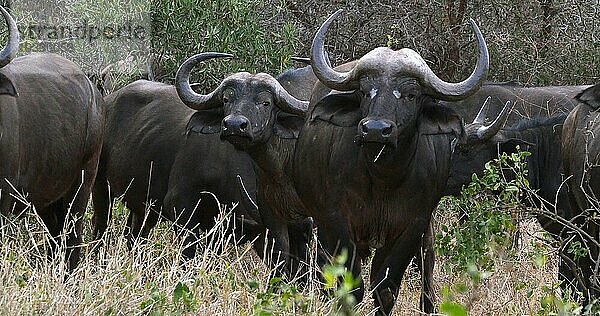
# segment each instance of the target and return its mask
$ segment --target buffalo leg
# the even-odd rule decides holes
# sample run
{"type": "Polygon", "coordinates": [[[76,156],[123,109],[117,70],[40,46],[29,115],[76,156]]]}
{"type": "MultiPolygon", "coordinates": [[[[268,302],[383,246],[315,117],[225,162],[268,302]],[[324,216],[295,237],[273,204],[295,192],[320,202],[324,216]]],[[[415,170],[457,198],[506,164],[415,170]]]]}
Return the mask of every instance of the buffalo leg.
{"type": "Polygon", "coordinates": [[[81,246],[83,242],[83,219],[92,190],[93,185],[95,180],[98,163],[99,153],[99,149],[87,162],[81,181],[76,181],[72,187],[69,193],[63,200],[63,207],[66,214],[65,220],[68,221],[68,225],[73,225],[73,229],[69,230],[66,241],[67,245],[67,259],[69,263],[69,269],[72,270],[77,266],[80,258],[81,246]]]}
{"type": "Polygon", "coordinates": [[[203,194],[199,200],[191,199],[180,195],[174,196],[168,193],[165,202],[165,207],[173,209],[175,220],[175,227],[177,235],[180,236],[183,231],[185,236],[182,253],[184,259],[189,260],[195,257],[198,242],[201,231],[206,231],[213,227],[215,223],[215,219],[218,215],[219,211],[219,203],[209,194],[203,194]]]}
{"type": "Polygon", "coordinates": [[[39,213],[52,238],[50,245],[51,249],[49,256],[54,256],[57,252],[59,248],[61,234],[64,228],[67,228],[66,245],[66,249],[65,258],[70,272],[78,265],[81,250],[80,248],[83,241],[82,237],[83,229],[83,212],[77,209],[75,204],[70,205],[62,198],[49,206],[39,213]]]}
{"type": "Polygon", "coordinates": [[[416,254],[421,244],[423,233],[426,229],[428,224],[428,220],[421,218],[417,218],[393,243],[377,250],[373,259],[372,265],[371,278],[370,280],[373,291],[374,305],[379,308],[376,315],[390,315],[400,288],[403,276],[407,267],[411,260],[416,254]]]}
{"type": "Polygon", "coordinates": [[[308,265],[307,263],[309,256],[309,245],[312,238],[313,224],[312,219],[308,218],[303,220],[291,223],[288,226],[290,255],[290,266],[288,269],[297,275],[301,276],[299,281],[303,284],[307,282],[307,269],[308,265]]]}
{"type": "Polygon", "coordinates": [[[104,176],[99,174],[95,182],[92,195],[94,212],[93,215],[93,240],[100,240],[104,235],[107,229],[112,210],[111,201],[112,203],[112,198],[110,197],[108,184],[104,176]]]}
{"type": "Polygon", "coordinates": [[[362,301],[364,297],[364,285],[361,274],[361,258],[359,258],[357,248],[354,242],[351,241],[348,229],[345,225],[339,224],[344,222],[340,217],[317,221],[318,233],[318,240],[325,253],[321,253],[318,259],[321,266],[327,264],[327,257],[339,255],[341,251],[346,250],[348,254],[348,258],[345,264],[346,268],[351,271],[355,279],[359,280],[359,283],[353,292],[354,295],[358,302],[362,301]]]}
{"type": "Polygon", "coordinates": [[[129,230],[127,234],[128,247],[131,249],[137,240],[146,240],[151,230],[151,229],[155,227],[157,223],[159,218],[159,214],[155,210],[142,208],[145,211],[140,211],[137,209],[131,209],[128,220],[128,224],[129,230]]]}
{"type": "Polygon", "coordinates": [[[288,225],[286,219],[275,215],[265,203],[260,203],[260,209],[262,221],[268,230],[267,238],[267,242],[263,250],[265,256],[264,260],[268,261],[270,265],[277,267],[277,273],[280,275],[286,274],[291,276],[292,271],[289,270],[292,265],[290,261],[290,246],[288,225]],[[279,266],[282,261],[283,263],[283,267],[279,266]]]}
{"type": "Polygon", "coordinates": [[[434,311],[435,296],[433,286],[433,272],[435,264],[434,239],[433,222],[430,222],[428,228],[424,234],[420,251],[417,252],[416,260],[421,274],[422,288],[420,302],[420,306],[421,310],[427,313],[433,313],[434,311]]]}
{"type": "Polygon", "coordinates": [[[48,231],[51,237],[50,244],[50,250],[48,254],[50,258],[56,255],[59,248],[60,240],[60,235],[62,231],[65,220],[65,215],[62,204],[63,204],[62,199],[57,200],[45,208],[37,212],[39,216],[42,220],[48,231]]]}

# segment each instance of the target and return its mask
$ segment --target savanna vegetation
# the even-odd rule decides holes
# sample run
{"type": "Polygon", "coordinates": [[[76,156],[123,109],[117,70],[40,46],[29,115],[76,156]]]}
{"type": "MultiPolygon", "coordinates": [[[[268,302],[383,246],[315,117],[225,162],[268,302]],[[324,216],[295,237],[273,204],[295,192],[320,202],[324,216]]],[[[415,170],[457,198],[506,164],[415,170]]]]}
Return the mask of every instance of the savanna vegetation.
{"type": "MultiPolygon", "coordinates": [[[[596,0],[504,0],[376,1],[202,0],[63,0],[59,1],[13,1],[11,5],[22,32],[45,17],[62,17],[45,23],[68,21],[98,25],[134,23],[144,29],[144,39],[65,40],[22,35],[21,54],[44,50],[57,51],[80,63],[91,74],[100,75],[110,64],[117,74],[109,91],[138,78],[145,77],[171,83],[180,62],[192,54],[209,51],[234,53],[233,60],[211,62],[193,75],[195,81],[204,83],[208,92],[228,73],[238,71],[278,73],[293,65],[290,56],[307,56],[313,33],[326,16],[339,7],[347,11],[330,31],[328,52],[334,65],[351,60],[378,46],[409,47],[419,51],[442,78],[458,80],[468,75],[476,53],[467,21],[471,17],[478,22],[489,46],[491,58],[490,81],[517,81],[527,85],[591,84],[600,81],[600,3],[596,0]]],[[[355,309],[350,289],[356,281],[342,268],[343,255],[321,271],[312,257],[306,264],[311,266],[308,284],[302,285],[293,278],[281,279],[262,262],[248,244],[235,244],[236,237],[224,234],[235,205],[224,205],[213,230],[205,233],[199,253],[192,261],[181,262],[181,242],[167,221],[160,224],[146,241],[128,251],[122,234],[128,210],[116,202],[108,233],[100,243],[87,243],[79,268],[69,274],[61,258],[48,258],[46,254],[51,242],[32,208],[20,217],[2,217],[0,229],[0,314],[168,315],[193,314],[229,315],[368,314],[373,312],[369,294],[355,309]]],[[[564,293],[558,287],[557,269],[559,243],[543,231],[532,216],[536,212],[519,203],[523,196],[536,193],[527,188],[525,153],[501,157],[489,164],[483,177],[475,177],[460,198],[444,198],[434,216],[437,256],[435,282],[440,313],[451,315],[561,315],[593,313],[592,306],[580,306],[577,293],[564,293]],[[516,170],[516,179],[503,177],[505,170],[516,170]],[[470,215],[460,226],[457,218],[466,212],[470,215]]],[[[421,276],[412,267],[406,277],[394,310],[397,315],[417,315],[421,276]]],[[[85,240],[90,240],[91,204],[85,240]]],[[[585,248],[574,245],[568,251],[585,252],[585,248]]]]}

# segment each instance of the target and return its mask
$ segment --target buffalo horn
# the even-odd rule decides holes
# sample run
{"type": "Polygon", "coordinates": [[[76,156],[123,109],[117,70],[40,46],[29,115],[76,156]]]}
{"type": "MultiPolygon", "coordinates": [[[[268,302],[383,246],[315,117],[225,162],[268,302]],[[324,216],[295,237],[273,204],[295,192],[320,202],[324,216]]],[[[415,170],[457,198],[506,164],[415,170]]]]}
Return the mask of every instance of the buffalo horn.
{"type": "Polygon", "coordinates": [[[19,48],[19,34],[17,26],[15,21],[5,9],[0,5],[0,10],[6,21],[8,26],[9,36],[8,42],[4,48],[0,52],[0,68],[5,66],[10,63],[12,59],[16,56],[19,48]]]}
{"type": "Polygon", "coordinates": [[[481,108],[476,117],[473,121],[472,124],[484,124],[487,112],[488,102],[490,100],[490,96],[488,96],[484,102],[483,106],[481,108]]]}
{"type": "MultiPolygon", "coordinates": [[[[457,83],[449,83],[442,80],[436,76],[420,55],[413,51],[406,49],[398,51],[399,54],[404,54],[401,67],[402,71],[409,75],[414,76],[438,98],[443,100],[452,101],[461,100],[477,91],[485,79],[489,66],[489,55],[485,41],[476,23],[471,18],[470,23],[476,35],[479,49],[479,54],[477,63],[475,68],[471,75],[464,81],[457,83]]],[[[319,29],[314,38],[311,49],[311,64],[316,76],[322,83],[330,88],[342,91],[349,91],[354,90],[359,86],[353,70],[348,72],[339,72],[333,69],[328,65],[324,47],[324,36],[330,24],[343,10],[338,10],[327,19],[319,29]]]]}
{"type": "MultiPolygon", "coordinates": [[[[512,109],[511,102],[507,101],[501,112],[491,124],[487,126],[481,126],[477,131],[477,137],[481,140],[485,140],[489,139],[499,132],[506,122],[510,112],[512,109]]],[[[485,102],[482,108],[485,107],[485,102]]]]}
{"type": "Polygon", "coordinates": [[[310,58],[304,57],[300,57],[292,56],[290,59],[294,61],[308,65],[310,65],[310,58]]]}
{"type": "Polygon", "coordinates": [[[276,80],[272,79],[278,101],[277,104],[280,109],[286,112],[297,115],[304,116],[308,109],[309,103],[308,101],[299,100],[293,96],[276,80]]]}
{"type": "Polygon", "coordinates": [[[183,103],[195,110],[202,110],[217,107],[221,105],[219,94],[218,96],[221,87],[219,87],[209,94],[205,95],[197,93],[191,88],[189,80],[191,70],[199,63],[212,58],[230,58],[234,55],[223,53],[206,52],[195,55],[187,59],[179,68],[177,72],[175,85],[179,96],[183,103]]]}
{"type": "Polygon", "coordinates": [[[358,87],[358,83],[354,80],[352,80],[352,72],[338,72],[331,67],[324,47],[324,38],[328,28],[332,21],[344,11],[341,9],[331,15],[321,26],[315,36],[311,48],[310,59],[313,70],[317,78],[325,85],[330,88],[340,91],[349,91],[354,90],[358,87]]]}
{"type": "Polygon", "coordinates": [[[432,89],[433,94],[440,99],[449,101],[460,100],[465,98],[476,92],[484,81],[486,77],[489,67],[489,55],[485,40],[480,30],[474,20],[470,18],[470,23],[476,35],[479,50],[479,54],[476,66],[470,76],[462,82],[456,83],[449,83],[444,81],[437,77],[425,62],[413,64],[415,68],[413,71],[420,74],[424,85],[432,89]]]}

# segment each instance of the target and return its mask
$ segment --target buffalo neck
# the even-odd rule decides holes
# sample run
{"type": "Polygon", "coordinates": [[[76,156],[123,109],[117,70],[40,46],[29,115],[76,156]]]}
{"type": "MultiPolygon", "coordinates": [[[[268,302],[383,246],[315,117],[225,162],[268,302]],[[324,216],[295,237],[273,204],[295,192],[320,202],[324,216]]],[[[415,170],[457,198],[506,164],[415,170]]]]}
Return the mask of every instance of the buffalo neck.
{"type": "Polygon", "coordinates": [[[415,135],[406,139],[399,139],[398,144],[395,148],[391,146],[381,146],[381,153],[373,154],[371,148],[367,153],[365,146],[361,147],[362,155],[365,166],[371,177],[382,181],[386,183],[395,184],[403,182],[408,174],[412,164],[413,164],[419,143],[419,135],[415,135]]]}
{"type": "Polygon", "coordinates": [[[284,177],[288,174],[290,163],[293,156],[294,147],[296,140],[294,139],[282,139],[274,135],[269,138],[267,142],[258,144],[248,149],[247,152],[253,160],[258,168],[260,174],[277,181],[282,181],[284,177]]]}

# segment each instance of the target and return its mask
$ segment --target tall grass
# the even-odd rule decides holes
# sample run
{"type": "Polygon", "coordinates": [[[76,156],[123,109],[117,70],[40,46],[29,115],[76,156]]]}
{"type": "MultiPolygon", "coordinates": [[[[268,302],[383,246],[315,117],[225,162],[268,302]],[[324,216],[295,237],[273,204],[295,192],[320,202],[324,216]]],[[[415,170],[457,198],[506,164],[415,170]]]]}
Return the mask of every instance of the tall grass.
{"type": "MultiPolygon", "coordinates": [[[[196,257],[188,262],[181,258],[182,240],[176,237],[169,222],[160,223],[145,242],[138,242],[129,252],[123,233],[127,210],[114,209],[115,214],[102,241],[103,245],[92,243],[85,244],[81,262],[73,272],[69,273],[60,254],[53,258],[46,257],[50,242],[43,226],[35,214],[30,212],[18,219],[5,217],[0,228],[0,283],[0,314],[91,315],[169,315],[173,314],[226,315],[321,315],[333,313],[338,298],[326,296],[320,276],[321,270],[315,265],[313,244],[313,257],[307,262],[311,271],[308,284],[303,286],[294,280],[282,280],[276,277],[275,269],[269,268],[256,254],[249,243],[236,245],[233,241],[238,237],[224,234],[229,223],[227,211],[224,207],[214,229],[202,235],[196,257]]],[[[546,293],[544,287],[556,289],[556,258],[550,253],[550,260],[538,266],[532,264],[526,250],[520,257],[494,257],[496,270],[469,292],[456,294],[455,300],[470,307],[471,314],[531,314],[541,310],[540,300],[546,293]]],[[[418,315],[418,300],[420,293],[420,276],[412,266],[405,277],[393,315],[418,315]]],[[[437,262],[435,273],[438,303],[447,298],[446,289],[468,281],[443,269],[445,258],[437,262]]],[[[364,302],[357,307],[358,314],[367,315],[375,312],[368,292],[364,302]]],[[[525,236],[538,234],[540,227],[528,223],[525,236]]],[[[440,210],[438,220],[446,222],[451,215],[440,210]]],[[[368,271],[371,264],[367,262],[364,271],[368,271]]],[[[86,227],[88,241],[90,227],[86,227]]],[[[368,273],[362,277],[368,280],[368,273]]]]}

